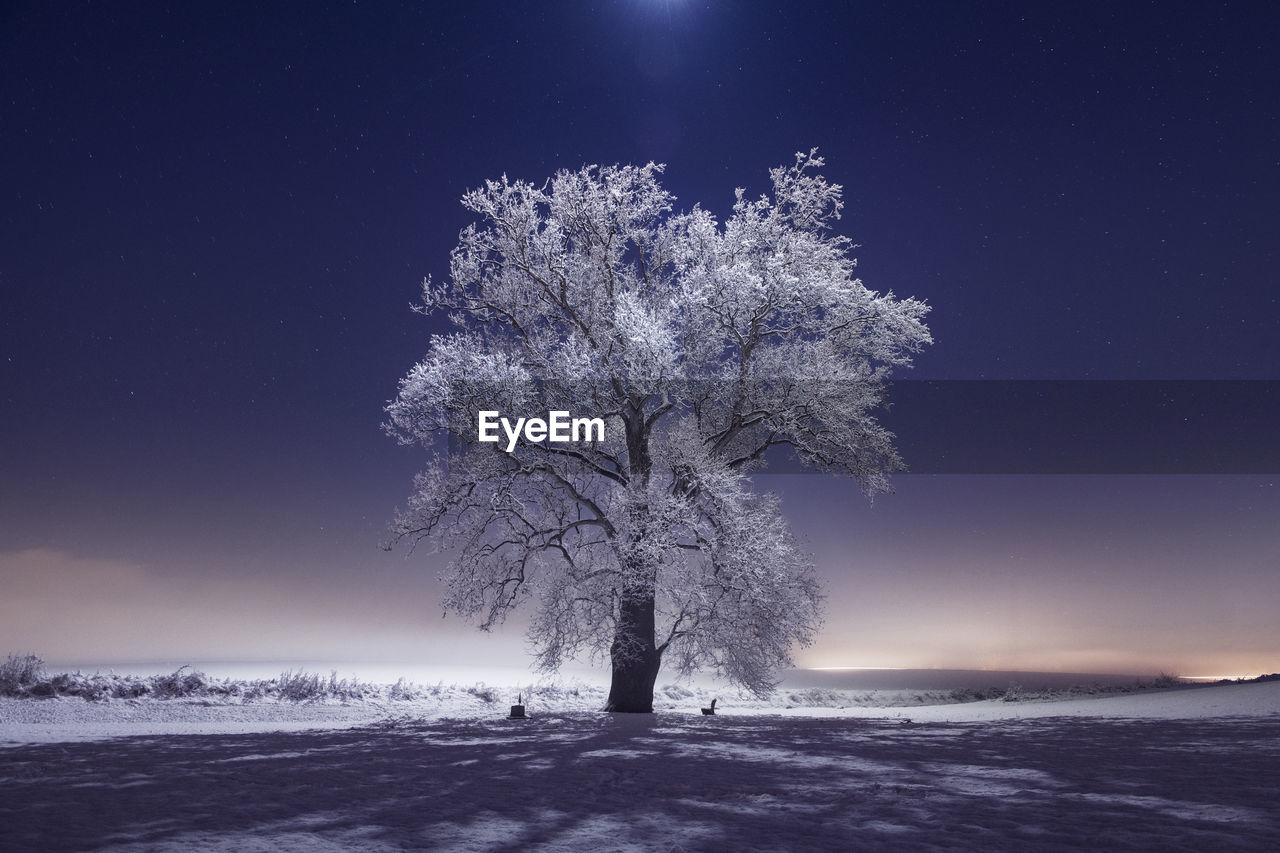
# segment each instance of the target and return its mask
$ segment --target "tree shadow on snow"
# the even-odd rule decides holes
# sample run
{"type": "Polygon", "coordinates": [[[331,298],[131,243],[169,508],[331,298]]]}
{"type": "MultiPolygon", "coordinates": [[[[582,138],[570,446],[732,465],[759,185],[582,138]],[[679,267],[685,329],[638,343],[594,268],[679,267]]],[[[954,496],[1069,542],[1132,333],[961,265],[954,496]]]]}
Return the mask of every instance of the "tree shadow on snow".
{"type": "Polygon", "coordinates": [[[97,742],[18,746],[0,750],[0,849],[162,848],[548,850],[1004,849],[1215,850],[1275,849],[1280,836],[1275,799],[1280,720],[1128,720],[1046,719],[968,724],[913,724],[896,721],[717,716],[570,714],[517,720],[396,722],[338,731],[121,738],[97,742]]]}

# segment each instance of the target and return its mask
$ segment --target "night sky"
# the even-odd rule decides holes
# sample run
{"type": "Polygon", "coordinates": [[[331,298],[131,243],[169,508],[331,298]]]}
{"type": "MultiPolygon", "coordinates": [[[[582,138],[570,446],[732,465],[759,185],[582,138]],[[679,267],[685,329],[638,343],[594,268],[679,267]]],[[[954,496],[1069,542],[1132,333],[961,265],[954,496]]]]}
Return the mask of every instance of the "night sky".
{"type": "Polygon", "coordinates": [[[442,321],[411,313],[425,275],[444,278],[458,231],[472,220],[457,201],[465,190],[502,174],[536,181],[585,163],[663,162],[678,205],[728,213],[736,186],[763,193],[769,169],[816,145],[848,202],[839,230],[853,239],[866,285],[927,301],[935,344],[919,357],[892,420],[911,470],[871,506],[850,482],[809,475],[766,474],[829,584],[827,628],[802,665],[948,667],[1236,675],[1280,669],[1280,498],[1274,428],[1280,408],[1280,320],[1276,275],[1280,225],[1280,13],[1270,3],[750,3],[623,0],[615,3],[4,3],[0,23],[0,653],[34,651],[53,661],[281,660],[524,663],[519,624],[489,637],[440,612],[436,556],[378,549],[424,458],[382,435],[383,407],[442,321]]]}

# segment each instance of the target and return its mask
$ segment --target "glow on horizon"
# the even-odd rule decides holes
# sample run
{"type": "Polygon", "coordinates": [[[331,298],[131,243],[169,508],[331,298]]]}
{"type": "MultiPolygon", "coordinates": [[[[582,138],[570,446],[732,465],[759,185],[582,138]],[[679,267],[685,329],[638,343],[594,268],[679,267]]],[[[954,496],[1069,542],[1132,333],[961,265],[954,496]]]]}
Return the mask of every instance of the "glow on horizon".
{"type": "MultiPolygon", "coordinates": [[[[161,660],[179,665],[203,661],[296,662],[349,674],[352,662],[383,661],[415,679],[417,670],[461,664],[479,671],[494,667],[527,668],[527,612],[487,635],[462,620],[424,618],[439,600],[440,591],[417,570],[409,571],[383,552],[338,557],[321,575],[326,583],[309,583],[293,572],[271,576],[269,564],[251,576],[219,554],[186,558],[179,563],[165,554],[121,559],[46,547],[0,552],[0,574],[6,594],[0,597],[0,654],[34,652],[50,663],[109,666],[161,660]]],[[[1148,676],[1191,673],[1198,682],[1280,671],[1266,604],[1273,600],[1274,579],[1233,578],[1234,595],[1200,616],[1188,628],[1167,618],[1178,598],[1159,599],[1166,606],[1150,608],[1149,597],[1114,596],[1121,604],[1104,613],[1086,608],[1091,598],[1080,593],[1059,616],[1030,617],[1041,597],[1062,601],[1074,584],[1087,584],[1092,576],[1028,578],[1017,598],[1007,601],[975,594],[957,604],[957,595],[906,596],[898,586],[901,565],[927,556],[882,545],[859,561],[858,584],[848,583],[834,569],[831,593],[839,608],[811,648],[798,652],[794,664],[799,671],[866,672],[949,670],[1148,676]]],[[[943,589],[947,577],[920,559],[921,590],[943,589]]],[[[1233,555],[1232,563],[1267,565],[1264,543],[1233,555]]],[[[839,519],[813,511],[802,516],[820,529],[835,528],[839,519]]],[[[977,576],[986,553],[958,561],[969,576],[977,576]]],[[[877,528],[893,531],[897,518],[877,519],[877,528]]],[[[1177,595],[1204,590],[1181,585],[1177,595]]],[[[1240,538],[1260,542],[1261,532],[1240,538]]]]}
{"type": "MultiPolygon", "coordinates": [[[[1179,680],[1188,682],[1245,681],[1263,676],[1274,671],[1252,665],[1241,666],[1228,674],[1208,675],[1177,675],[1177,668],[1153,666],[1136,663],[1128,668],[1111,666],[1088,668],[1053,666],[1024,662],[1002,666],[953,664],[949,665],[909,665],[887,666],[847,665],[796,665],[795,670],[811,672],[899,671],[946,671],[1068,673],[1102,675],[1119,675],[1154,676],[1169,673],[1179,680]]],[[[1228,666],[1223,670],[1230,670],[1235,668],[1228,666]]]]}

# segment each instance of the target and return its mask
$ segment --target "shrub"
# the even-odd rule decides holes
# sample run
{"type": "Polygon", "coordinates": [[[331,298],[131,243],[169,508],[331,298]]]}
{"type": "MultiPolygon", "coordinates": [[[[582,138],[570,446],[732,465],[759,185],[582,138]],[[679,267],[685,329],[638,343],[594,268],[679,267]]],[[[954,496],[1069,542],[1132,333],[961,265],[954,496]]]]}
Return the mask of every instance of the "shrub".
{"type": "Polygon", "coordinates": [[[89,701],[103,701],[111,697],[113,686],[110,679],[98,675],[88,676],[76,671],[75,675],[67,675],[55,677],[55,683],[60,677],[64,682],[56,686],[59,695],[77,696],[89,701]]]}
{"type": "MultiPolygon", "coordinates": [[[[392,700],[409,700],[415,698],[418,692],[412,684],[406,681],[405,677],[400,677],[395,684],[390,687],[388,694],[388,698],[392,700]]],[[[438,686],[434,695],[439,695],[440,686],[438,686]]]]}
{"type": "Polygon", "coordinates": [[[339,679],[336,670],[332,670],[328,680],[324,687],[324,693],[330,697],[340,699],[344,702],[363,699],[371,695],[376,695],[378,691],[372,684],[363,683],[356,677],[339,679]]]}
{"type": "Polygon", "coordinates": [[[491,704],[498,700],[498,696],[495,690],[487,687],[482,683],[465,688],[466,692],[478,698],[487,703],[491,704]]]}
{"type": "Polygon", "coordinates": [[[325,693],[325,686],[318,674],[308,673],[302,670],[295,672],[287,669],[280,677],[277,682],[280,698],[292,701],[312,701],[323,697],[325,693]]]}
{"type": "Polygon", "coordinates": [[[244,685],[243,695],[241,697],[242,703],[247,703],[259,700],[270,693],[273,682],[268,680],[258,679],[244,685]]]}
{"type": "Polygon", "coordinates": [[[847,703],[847,699],[840,691],[827,688],[809,688],[789,693],[787,697],[789,703],[799,707],[842,707],[847,703]]]}
{"type": "Polygon", "coordinates": [[[180,698],[195,695],[202,695],[207,692],[207,683],[206,676],[202,673],[194,671],[183,673],[190,667],[184,666],[169,675],[156,676],[151,678],[151,692],[158,698],[180,698]]]}
{"type": "Polygon", "coordinates": [[[994,687],[982,689],[965,687],[951,690],[947,697],[947,701],[951,703],[965,703],[990,700],[1001,699],[1007,691],[994,687]]]}
{"type": "Polygon", "coordinates": [[[151,686],[139,679],[117,679],[111,687],[111,697],[121,699],[135,699],[150,694],[151,686]]]}
{"type": "Polygon", "coordinates": [[[0,665],[0,695],[13,696],[21,696],[44,678],[44,660],[33,654],[18,655],[10,654],[5,662],[0,665]]]}

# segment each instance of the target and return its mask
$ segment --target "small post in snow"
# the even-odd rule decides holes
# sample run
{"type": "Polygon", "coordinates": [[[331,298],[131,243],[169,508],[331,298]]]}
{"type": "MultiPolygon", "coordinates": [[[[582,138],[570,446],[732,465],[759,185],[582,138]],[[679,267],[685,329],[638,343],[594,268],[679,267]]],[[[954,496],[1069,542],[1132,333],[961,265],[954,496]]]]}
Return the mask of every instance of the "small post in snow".
{"type": "Polygon", "coordinates": [[[517,704],[513,705],[510,710],[509,719],[526,719],[525,707],[523,701],[522,692],[518,696],[517,704]]]}

